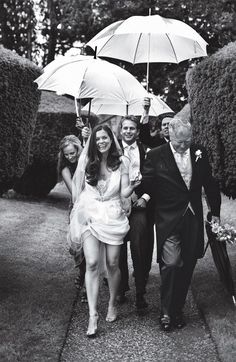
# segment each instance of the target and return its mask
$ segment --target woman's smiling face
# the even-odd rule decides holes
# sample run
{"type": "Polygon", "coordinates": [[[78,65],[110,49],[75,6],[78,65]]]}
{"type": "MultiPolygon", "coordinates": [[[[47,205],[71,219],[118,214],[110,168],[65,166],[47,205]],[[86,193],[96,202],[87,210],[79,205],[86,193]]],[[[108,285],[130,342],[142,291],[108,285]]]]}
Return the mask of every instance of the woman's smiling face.
{"type": "Polygon", "coordinates": [[[78,156],[78,152],[76,148],[73,144],[67,144],[69,145],[65,146],[63,150],[64,156],[70,163],[74,163],[77,162],[78,156]]]}
{"type": "Polygon", "coordinates": [[[101,154],[108,152],[111,146],[112,141],[108,134],[105,130],[98,130],[96,134],[96,143],[98,150],[101,154]]]}

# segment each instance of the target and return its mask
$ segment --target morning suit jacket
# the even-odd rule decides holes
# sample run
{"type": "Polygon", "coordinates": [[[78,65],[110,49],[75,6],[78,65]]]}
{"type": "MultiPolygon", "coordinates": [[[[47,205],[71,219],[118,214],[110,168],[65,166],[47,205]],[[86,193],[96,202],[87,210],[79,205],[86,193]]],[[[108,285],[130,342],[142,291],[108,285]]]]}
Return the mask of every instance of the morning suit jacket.
{"type": "Polygon", "coordinates": [[[192,145],[190,151],[192,166],[192,177],[190,185],[190,189],[188,189],[181,175],[170,147],[169,143],[150,150],[147,154],[143,170],[143,177],[142,182],[144,191],[150,194],[155,206],[155,217],[157,240],[158,262],[160,259],[161,251],[163,244],[166,239],[174,230],[187,208],[190,202],[193,210],[199,222],[198,243],[198,249],[197,258],[203,257],[204,245],[204,230],[202,200],[202,186],[203,186],[211,209],[212,215],[219,216],[221,200],[219,188],[214,178],[212,177],[211,170],[206,151],[202,146],[192,145]],[[201,152],[201,157],[197,158],[195,151],[201,152]]]}

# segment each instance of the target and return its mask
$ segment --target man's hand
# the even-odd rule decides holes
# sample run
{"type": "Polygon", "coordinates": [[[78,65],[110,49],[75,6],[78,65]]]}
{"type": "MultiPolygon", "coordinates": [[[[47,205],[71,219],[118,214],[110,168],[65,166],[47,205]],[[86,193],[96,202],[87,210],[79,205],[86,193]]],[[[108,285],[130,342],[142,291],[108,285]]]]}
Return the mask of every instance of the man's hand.
{"type": "Polygon", "coordinates": [[[142,115],[140,120],[140,124],[147,124],[149,121],[149,111],[151,103],[151,99],[149,97],[145,97],[142,104],[144,111],[142,115]]]}
{"type": "Polygon", "coordinates": [[[151,103],[151,99],[149,97],[145,97],[143,101],[143,104],[142,104],[145,111],[148,113],[150,108],[151,103]]]}
{"type": "Polygon", "coordinates": [[[158,131],[156,128],[155,130],[151,131],[153,130],[150,131],[150,136],[152,137],[156,137],[158,135],[158,131]]]}
{"type": "Polygon", "coordinates": [[[145,199],[141,197],[141,198],[138,199],[133,205],[133,207],[138,208],[146,208],[146,201],[145,199]]]}
{"type": "Polygon", "coordinates": [[[75,127],[79,130],[80,130],[84,127],[84,123],[81,117],[77,117],[76,120],[75,127]]]}

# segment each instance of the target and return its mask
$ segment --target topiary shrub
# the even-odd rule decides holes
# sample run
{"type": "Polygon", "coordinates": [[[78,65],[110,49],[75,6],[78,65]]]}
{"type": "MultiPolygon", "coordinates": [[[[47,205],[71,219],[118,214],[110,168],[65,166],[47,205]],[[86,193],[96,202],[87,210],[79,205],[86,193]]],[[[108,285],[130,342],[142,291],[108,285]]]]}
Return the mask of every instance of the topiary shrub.
{"type": "Polygon", "coordinates": [[[188,102],[176,115],[176,116],[181,118],[183,120],[187,122],[192,122],[191,117],[190,106],[188,102]]]}
{"type": "Polygon", "coordinates": [[[193,68],[187,72],[186,79],[188,93],[191,110],[191,117],[193,124],[194,139],[204,145],[208,151],[209,156],[215,177],[219,180],[221,190],[229,197],[236,198],[236,149],[235,145],[236,133],[236,119],[235,115],[236,103],[236,42],[229,44],[210,57],[206,58],[193,68]]]}
{"type": "Polygon", "coordinates": [[[1,118],[0,141],[0,195],[13,185],[15,179],[21,176],[28,162],[30,143],[36,120],[36,116],[40,98],[40,94],[33,80],[41,74],[40,70],[35,64],[7,49],[0,47],[0,102],[1,118]]]}

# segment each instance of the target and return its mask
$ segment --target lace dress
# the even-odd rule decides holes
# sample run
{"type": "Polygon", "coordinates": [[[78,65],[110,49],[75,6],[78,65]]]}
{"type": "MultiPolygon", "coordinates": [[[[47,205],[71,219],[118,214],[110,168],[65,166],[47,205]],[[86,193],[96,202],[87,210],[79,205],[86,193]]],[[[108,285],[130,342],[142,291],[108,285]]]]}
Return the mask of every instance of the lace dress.
{"type": "Polygon", "coordinates": [[[111,172],[110,178],[106,180],[99,180],[97,186],[92,186],[85,182],[85,187],[81,193],[78,200],[75,203],[71,213],[70,227],[69,229],[68,240],[71,248],[77,252],[82,248],[82,242],[90,233],[103,243],[114,245],[119,245],[123,243],[123,240],[129,229],[129,224],[126,212],[123,207],[123,203],[120,196],[121,174],[126,173],[128,174],[128,169],[122,160],[120,167],[115,171],[111,172]]]}

